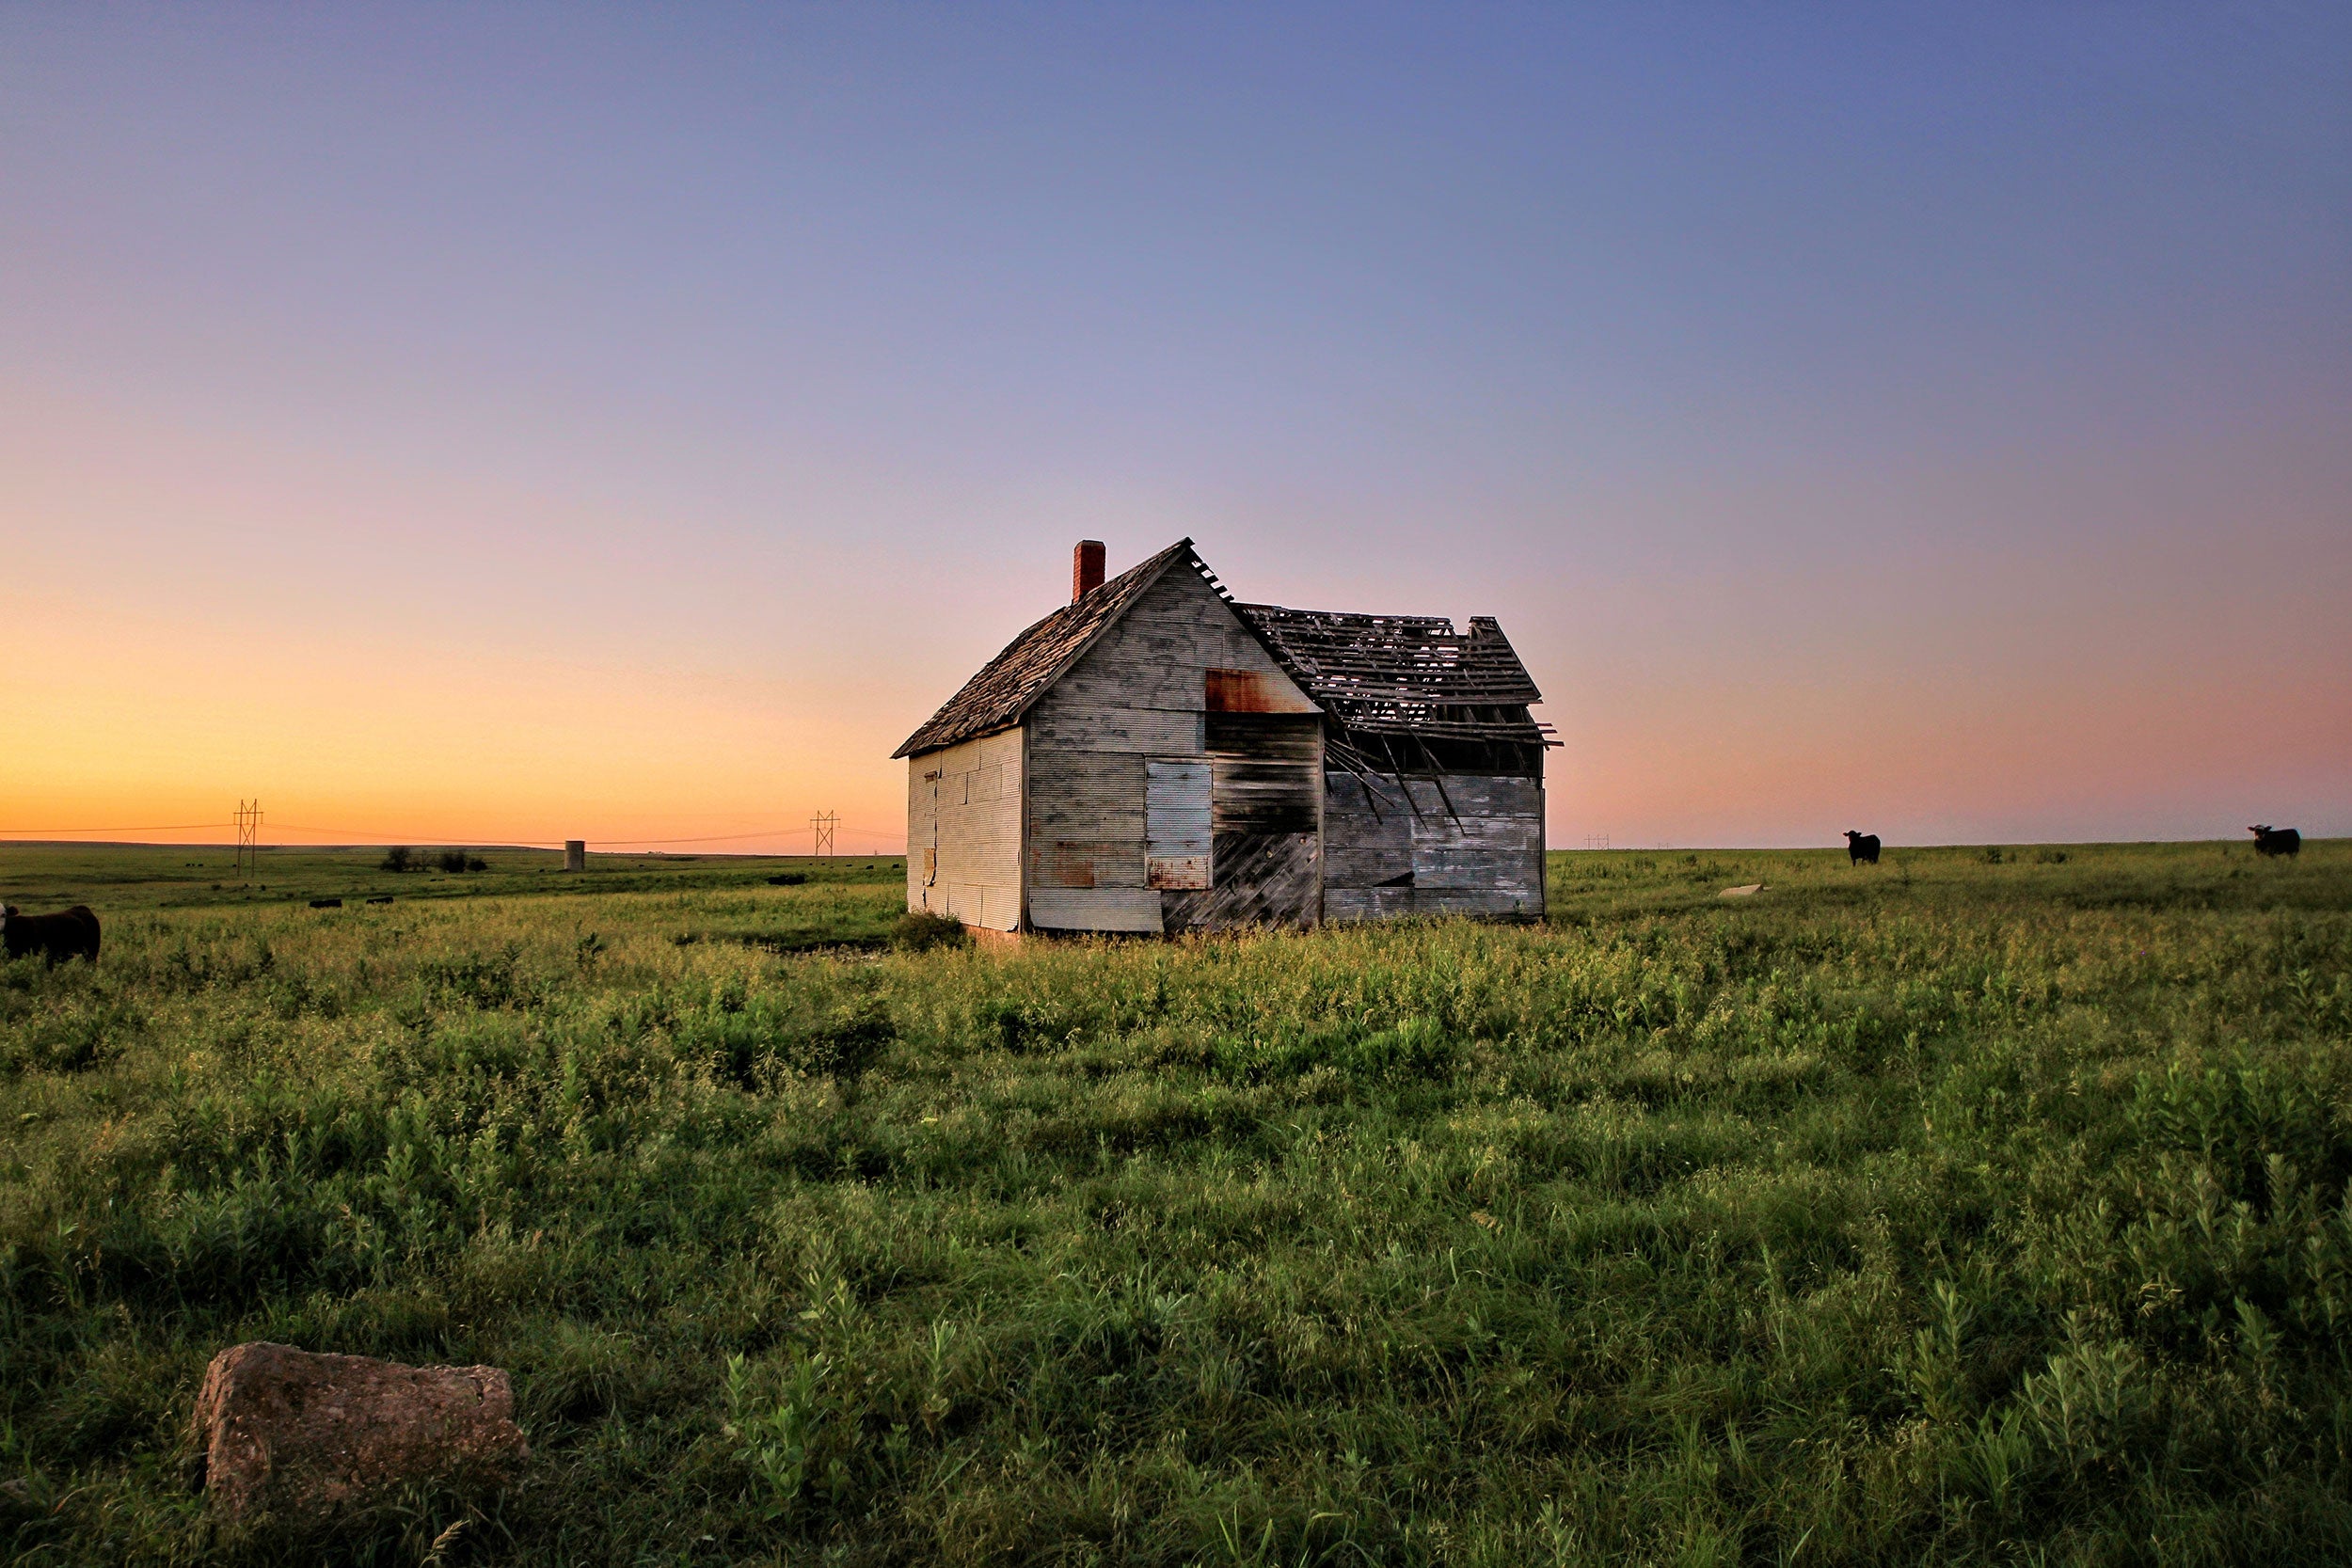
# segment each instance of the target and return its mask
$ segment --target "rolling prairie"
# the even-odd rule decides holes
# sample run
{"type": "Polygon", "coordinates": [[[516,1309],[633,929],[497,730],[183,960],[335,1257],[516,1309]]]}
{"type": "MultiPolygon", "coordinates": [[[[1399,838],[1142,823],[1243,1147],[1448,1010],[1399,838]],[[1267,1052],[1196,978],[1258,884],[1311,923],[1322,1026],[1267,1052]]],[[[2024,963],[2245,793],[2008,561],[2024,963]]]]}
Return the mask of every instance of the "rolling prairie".
{"type": "Polygon", "coordinates": [[[1841,852],[1585,852],[1551,857],[1551,920],[976,949],[901,924],[902,862],[630,858],[573,878],[519,850],[467,875],[379,873],[373,852],[272,851],[248,893],[217,850],[0,847],[0,895],[32,910],[88,901],[108,922],[100,965],[0,965],[0,1546],[24,1562],[2243,1562],[2352,1559],[2352,845],[2320,841],[2290,863],[2216,844],[1907,850],[1853,869],[1841,852]],[[501,1495],[404,1494],[327,1538],[216,1532],[182,1480],[188,1410],[208,1357],[252,1338],[398,1359],[507,1367],[534,1459],[501,1495]]]}

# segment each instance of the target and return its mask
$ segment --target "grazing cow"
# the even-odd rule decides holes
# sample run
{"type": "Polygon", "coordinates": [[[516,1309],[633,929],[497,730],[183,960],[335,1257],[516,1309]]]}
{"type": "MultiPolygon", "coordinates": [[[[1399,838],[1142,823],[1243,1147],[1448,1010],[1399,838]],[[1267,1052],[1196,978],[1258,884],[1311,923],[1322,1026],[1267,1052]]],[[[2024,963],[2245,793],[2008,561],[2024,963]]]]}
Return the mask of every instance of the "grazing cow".
{"type": "Polygon", "coordinates": [[[50,963],[82,956],[94,964],[99,957],[101,935],[100,921],[88,908],[77,905],[62,911],[42,915],[24,915],[13,905],[0,905],[0,951],[10,960],[38,954],[50,963]]]}
{"type": "Polygon", "coordinates": [[[1880,863],[1881,840],[1876,834],[1865,834],[1850,830],[1844,833],[1849,842],[1850,864],[1867,863],[1874,864],[1880,863]]]}
{"type": "Polygon", "coordinates": [[[2295,829],[2276,829],[2267,825],[2256,825],[2249,829],[2255,836],[2254,847],[2257,853],[2265,857],[2286,856],[2293,857],[2299,854],[2301,840],[2299,831],[2295,829]]]}

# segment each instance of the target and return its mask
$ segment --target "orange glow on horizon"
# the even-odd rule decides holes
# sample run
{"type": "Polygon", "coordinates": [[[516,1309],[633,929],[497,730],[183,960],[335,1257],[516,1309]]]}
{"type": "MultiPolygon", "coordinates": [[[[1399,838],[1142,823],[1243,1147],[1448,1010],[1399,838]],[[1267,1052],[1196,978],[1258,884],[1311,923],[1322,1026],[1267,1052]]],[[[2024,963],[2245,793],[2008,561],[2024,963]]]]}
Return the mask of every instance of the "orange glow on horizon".
{"type": "Polygon", "coordinates": [[[420,654],[354,638],[321,646],[265,634],[233,637],[193,618],[159,623],[80,606],[12,598],[2,602],[19,645],[77,649],[34,681],[11,683],[0,698],[8,751],[0,768],[0,829],[135,829],[119,836],[167,843],[223,842],[234,800],[258,795],[265,806],[264,842],[557,844],[573,836],[617,848],[691,839],[710,852],[807,852],[811,814],[836,811],[841,853],[898,853],[904,841],[896,764],[844,770],[837,760],[872,752],[873,742],[820,714],[796,716],[774,682],[528,658],[454,648],[420,654]]]}

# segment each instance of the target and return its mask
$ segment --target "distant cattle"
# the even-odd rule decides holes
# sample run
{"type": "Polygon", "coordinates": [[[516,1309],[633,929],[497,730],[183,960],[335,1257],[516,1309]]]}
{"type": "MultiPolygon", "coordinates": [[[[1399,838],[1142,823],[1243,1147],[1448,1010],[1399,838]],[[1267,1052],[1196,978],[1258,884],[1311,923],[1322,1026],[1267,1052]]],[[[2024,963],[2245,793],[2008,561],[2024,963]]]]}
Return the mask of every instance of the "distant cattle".
{"type": "Polygon", "coordinates": [[[1865,834],[1850,830],[1845,832],[1850,855],[1850,864],[1867,863],[1874,864],[1880,863],[1881,840],[1876,834],[1865,834]]]}
{"type": "Polygon", "coordinates": [[[24,915],[13,905],[0,905],[0,949],[9,960],[39,955],[51,963],[81,956],[95,964],[100,952],[101,931],[99,920],[87,907],[78,905],[62,911],[42,915],[24,915]]]}
{"type": "Polygon", "coordinates": [[[2295,829],[2278,829],[2265,825],[2256,825],[2249,829],[2255,836],[2254,848],[2258,854],[2267,857],[2285,856],[2292,857],[2299,854],[2301,840],[2299,831],[2295,829]]]}

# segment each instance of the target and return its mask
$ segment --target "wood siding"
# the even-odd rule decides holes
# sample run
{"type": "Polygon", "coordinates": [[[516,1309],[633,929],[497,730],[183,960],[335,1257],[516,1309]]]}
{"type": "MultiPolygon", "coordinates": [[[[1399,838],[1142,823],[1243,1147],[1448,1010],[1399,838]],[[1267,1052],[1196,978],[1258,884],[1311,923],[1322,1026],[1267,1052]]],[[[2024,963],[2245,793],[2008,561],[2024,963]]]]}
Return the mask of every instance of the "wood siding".
{"type": "Polygon", "coordinates": [[[1018,928],[1021,913],[1023,741],[1019,729],[909,758],[908,908],[954,917],[967,925],[1006,931],[1018,928]]]}
{"type": "Polygon", "coordinates": [[[1333,772],[1324,780],[1324,916],[1333,922],[1345,922],[1408,914],[1540,915],[1544,912],[1543,789],[1539,779],[1507,776],[1451,775],[1436,778],[1333,772]]]}
{"type": "Polygon", "coordinates": [[[1028,714],[1028,920],[1041,929],[1117,931],[1184,929],[1265,921],[1311,924],[1319,908],[1320,859],[1314,838],[1321,752],[1317,711],[1222,599],[1193,572],[1170,569],[1035,705],[1028,714]],[[1189,804],[1206,773],[1205,814],[1189,804]]]}

